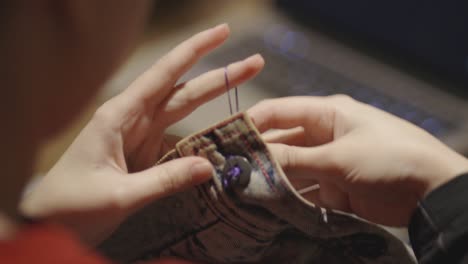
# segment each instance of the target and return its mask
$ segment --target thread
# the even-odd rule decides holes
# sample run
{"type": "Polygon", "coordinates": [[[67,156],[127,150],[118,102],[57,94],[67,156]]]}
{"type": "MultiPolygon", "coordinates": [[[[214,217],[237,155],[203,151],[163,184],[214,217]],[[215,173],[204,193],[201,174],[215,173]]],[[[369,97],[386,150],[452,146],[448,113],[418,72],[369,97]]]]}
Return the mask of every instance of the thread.
{"type": "MultiPolygon", "coordinates": [[[[227,65],[224,69],[224,74],[225,84],[228,100],[230,114],[233,115],[233,110],[231,97],[230,92],[230,87],[228,75],[228,70],[227,65]]],[[[236,113],[239,112],[239,106],[238,91],[237,86],[234,87],[235,93],[235,99],[236,113]]]]}

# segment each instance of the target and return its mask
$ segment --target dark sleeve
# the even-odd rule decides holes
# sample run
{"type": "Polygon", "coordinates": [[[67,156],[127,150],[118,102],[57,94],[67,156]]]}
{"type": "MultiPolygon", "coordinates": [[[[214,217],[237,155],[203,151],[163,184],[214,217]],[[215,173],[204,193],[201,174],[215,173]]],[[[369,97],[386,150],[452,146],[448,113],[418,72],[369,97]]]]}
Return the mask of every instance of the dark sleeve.
{"type": "Polygon", "coordinates": [[[451,181],[439,187],[430,193],[424,200],[420,202],[411,219],[409,227],[409,235],[412,246],[418,259],[420,264],[447,263],[453,264],[460,263],[468,263],[468,172],[455,178],[451,181]]]}

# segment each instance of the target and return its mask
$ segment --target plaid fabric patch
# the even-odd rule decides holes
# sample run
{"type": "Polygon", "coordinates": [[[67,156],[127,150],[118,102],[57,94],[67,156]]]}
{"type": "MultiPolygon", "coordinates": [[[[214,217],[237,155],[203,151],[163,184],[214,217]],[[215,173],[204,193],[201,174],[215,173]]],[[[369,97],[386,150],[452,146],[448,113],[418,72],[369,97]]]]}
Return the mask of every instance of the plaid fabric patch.
{"type": "Polygon", "coordinates": [[[166,256],[174,256],[199,262],[214,263],[385,263],[416,263],[404,244],[380,227],[350,215],[335,211],[327,211],[325,215],[320,208],[302,198],[293,187],[271,155],[256,129],[246,114],[241,113],[207,129],[181,140],[174,151],[169,152],[158,164],[180,157],[194,155],[207,158],[215,168],[213,179],[204,184],[155,202],[136,213],[120,226],[108,240],[104,241],[100,248],[104,254],[120,262],[131,262],[166,256]],[[232,170],[227,170],[233,159],[242,163],[240,167],[232,166],[232,170]],[[247,177],[243,184],[239,184],[239,176],[247,177]]]}

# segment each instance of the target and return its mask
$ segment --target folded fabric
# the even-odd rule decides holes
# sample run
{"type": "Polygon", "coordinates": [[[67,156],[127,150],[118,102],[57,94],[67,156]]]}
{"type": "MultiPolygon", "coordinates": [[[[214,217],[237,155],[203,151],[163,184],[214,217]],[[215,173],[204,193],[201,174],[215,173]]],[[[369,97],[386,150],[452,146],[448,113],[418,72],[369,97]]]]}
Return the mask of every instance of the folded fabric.
{"type": "Polygon", "coordinates": [[[177,143],[175,150],[168,153],[159,163],[185,156],[200,156],[208,159],[214,167],[213,179],[208,182],[172,196],[156,201],[133,215],[116,230],[110,238],[102,243],[99,248],[106,255],[115,260],[126,263],[165,256],[173,256],[204,263],[392,263],[415,263],[414,259],[402,242],[380,227],[348,214],[330,210],[324,210],[303,198],[295,189],[266,147],[254,125],[246,114],[241,113],[209,128],[186,138],[177,143]]]}

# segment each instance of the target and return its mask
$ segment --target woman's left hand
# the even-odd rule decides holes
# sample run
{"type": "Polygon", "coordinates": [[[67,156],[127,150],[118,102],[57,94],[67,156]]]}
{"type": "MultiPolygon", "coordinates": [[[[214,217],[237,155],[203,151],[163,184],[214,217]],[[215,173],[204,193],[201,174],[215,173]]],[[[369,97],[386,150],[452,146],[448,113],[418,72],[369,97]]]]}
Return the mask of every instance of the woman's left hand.
{"type": "MultiPolygon", "coordinates": [[[[102,241],[128,216],[138,209],[151,202],[205,181],[212,176],[212,168],[208,161],[198,157],[185,157],[155,166],[156,161],[173,145],[166,140],[165,131],[167,127],[182,119],[202,104],[225,92],[224,69],[213,70],[184,83],[176,85],[177,80],[204,55],[224,42],[230,33],[227,25],[221,25],[197,34],[176,47],[156,63],[124,91],[101,106],[87,125],[54,167],[24,199],[21,206],[25,215],[35,218],[43,218],[63,224],[79,234],[85,242],[94,245],[102,241]]],[[[244,60],[229,65],[229,78],[231,85],[235,86],[253,77],[262,69],[264,62],[261,56],[255,55],[244,60]]]]}

